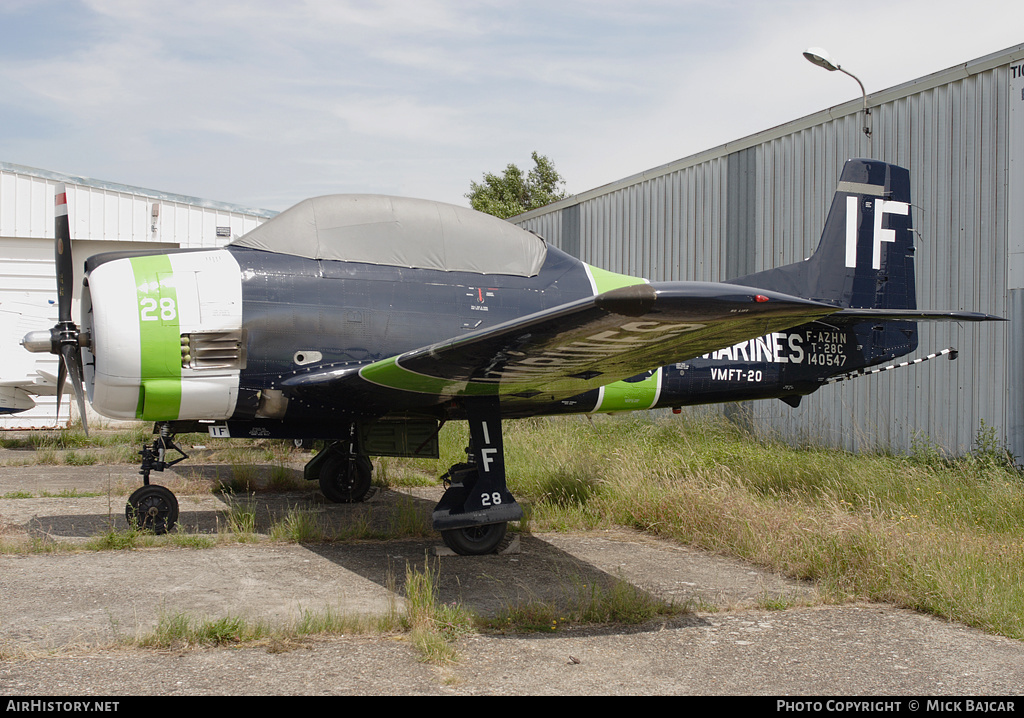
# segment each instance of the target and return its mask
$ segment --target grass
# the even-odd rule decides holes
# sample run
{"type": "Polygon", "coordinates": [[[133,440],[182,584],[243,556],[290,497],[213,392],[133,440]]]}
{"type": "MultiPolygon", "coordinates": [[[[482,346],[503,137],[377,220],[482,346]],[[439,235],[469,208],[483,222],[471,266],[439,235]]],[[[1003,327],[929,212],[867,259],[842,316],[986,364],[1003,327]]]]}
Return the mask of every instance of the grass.
{"type": "MultiPolygon", "coordinates": [[[[1024,479],[989,426],[981,425],[972,451],[963,457],[948,457],[922,437],[915,438],[910,455],[862,454],[811,446],[793,447],[754,436],[722,418],[637,415],[630,417],[573,417],[508,421],[504,426],[510,488],[527,510],[530,529],[569,531],[618,526],[631,527],[706,550],[728,554],[798,579],[815,580],[822,601],[874,600],[916,609],[1020,640],[1024,638],[1024,593],[1021,589],[1021,568],[1024,564],[1024,479]]],[[[387,526],[375,526],[363,515],[342,529],[325,530],[314,511],[296,504],[259,535],[253,501],[232,499],[223,535],[208,541],[272,540],[310,542],[380,539],[431,535],[428,518],[409,500],[387,526]]],[[[202,461],[228,463],[238,490],[265,491],[250,469],[255,463],[271,467],[271,485],[287,486],[294,477],[284,442],[258,442],[254,449],[239,443],[212,450],[202,461]]],[[[442,469],[464,458],[465,426],[446,425],[439,436],[441,460],[377,459],[375,482],[394,487],[434,485],[442,469]]],[[[96,451],[81,438],[36,440],[41,454],[96,451]]],[[[98,536],[93,548],[122,548],[184,538],[98,536]]],[[[583,621],[584,611],[568,614],[538,605],[528,608],[542,618],[515,620],[521,625],[547,625],[547,619],[583,621]]],[[[35,541],[29,550],[55,551],[51,541],[35,541]]],[[[786,606],[785,599],[765,596],[765,607],[786,606]]],[[[4,498],[23,498],[22,491],[4,498]]]]}
{"type": "Polygon", "coordinates": [[[504,607],[494,618],[482,621],[488,628],[500,630],[554,632],[576,626],[601,624],[638,625],[657,619],[667,619],[691,612],[692,606],[667,603],[620,578],[603,584],[573,580],[564,591],[564,597],[558,601],[531,601],[504,607]]]}
{"type": "MultiPolygon", "coordinates": [[[[316,636],[406,634],[423,662],[442,667],[459,663],[458,640],[483,631],[555,632],[573,625],[602,623],[639,624],[655,618],[680,615],[688,609],[665,604],[620,579],[602,587],[573,582],[569,603],[556,608],[555,604],[538,602],[508,607],[496,618],[483,618],[456,602],[443,604],[438,597],[438,568],[425,561],[422,569],[406,564],[403,607],[394,602],[384,614],[372,616],[360,615],[332,608],[316,611],[305,609],[293,620],[276,623],[234,615],[221,617],[198,617],[188,613],[160,614],[155,630],[121,641],[126,645],[164,649],[263,643],[270,651],[284,650],[302,640],[316,636]]],[[[392,576],[388,581],[391,595],[398,594],[392,576]]]]}
{"type": "MultiPolygon", "coordinates": [[[[438,666],[457,662],[455,643],[458,637],[474,631],[476,620],[468,611],[456,605],[440,604],[437,599],[436,571],[426,563],[422,572],[409,565],[406,570],[404,609],[400,611],[395,601],[384,614],[373,616],[357,615],[330,607],[317,611],[305,609],[293,620],[275,624],[263,619],[254,620],[238,616],[207,618],[184,613],[161,614],[154,630],[122,642],[135,646],[155,648],[186,648],[264,642],[273,650],[312,636],[366,634],[407,633],[424,661],[438,666]]],[[[394,581],[390,578],[389,584],[394,589],[394,581]]]]}
{"type": "Polygon", "coordinates": [[[228,530],[238,542],[246,543],[258,540],[256,533],[256,510],[254,501],[250,500],[245,502],[231,501],[225,515],[228,530]]]}
{"type": "MultiPolygon", "coordinates": [[[[158,537],[150,531],[128,528],[120,529],[109,527],[88,539],[82,546],[82,550],[91,551],[131,550],[143,548],[166,547],[204,549],[214,547],[219,542],[216,538],[200,534],[177,531],[158,537]]],[[[74,550],[69,546],[67,550],[74,550]]]]}
{"type": "MultiPolygon", "coordinates": [[[[0,431],[0,449],[9,450],[9,454],[2,459],[2,465],[52,465],[139,464],[138,452],[142,445],[153,442],[152,423],[137,425],[127,429],[108,429],[93,427],[87,437],[79,425],[62,430],[19,431],[6,435],[0,431]]],[[[244,484],[252,464],[284,465],[293,453],[292,443],[276,440],[221,439],[213,440],[203,434],[185,434],[177,436],[175,440],[191,454],[193,446],[203,446],[202,458],[212,463],[234,465],[239,475],[236,479],[244,484]]],[[[284,476],[287,472],[282,470],[277,476],[284,476]]]]}
{"type": "Polygon", "coordinates": [[[328,607],[318,611],[303,609],[294,620],[276,623],[263,619],[253,619],[236,615],[212,618],[183,613],[160,614],[155,630],[124,641],[128,645],[160,649],[175,648],[180,649],[253,643],[264,643],[272,653],[292,648],[296,641],[317,636],[367,634],[383,634],[401,630],[401,617],[394,611],[379,616],[367,617],[328,607]]]}
{"type": "Polygon", "coordinates": [[[329,536],[318,517],[311,510],[300,507],[293,507],[288,509],[285,515],[280,519],[274,522],[269,532],[271,540],[285,541],[297,543],[324,543],[329,536]]]}
{"type": "Polygon", "coordinates": [[[537,529],[582,530],[603,526],[628,526],[711,551],[727,553],[796,578],[815,580],[825,601],[876,600],[925,611],[1017,639],[1024,639],[1024,595],[1019,584],[1024,558],[1024,480],[983,426],[973,453],[955,460],[930,452],[915,452],[912,456],[856,455],[834,449],[797,448],[754,438],[725,420],[652,420],[637,418],[590,422],[570,420],[510,422],[505,441],[519,448],[507,457],[513,494],[531,501],[531,522],[537,529]]]}
{"type": "Polygon", "coordinates": [[[443,604],[438,601],[436,574],[425,561],[423,572],[407,564],[405,586],[407,610],[405,619],[413,644],[425,662],[437,665],[443,665],[457,662],[457,650],[455,644],[458,638],[474,632],[474,618],[469,611],[457,603],[443,604]]]}
{"type": "Polygon", "coordinates": [[[79,424],[64,430],[46,430],[16,433],[12,435],[0,435],[0,449],[12,450],[12,455],[4,459],[3,463],[7,465],[42,464],[64,464],[74,466],[98,464],[134,463],[137,459],[136,453],[144,441],[152,441],[151,433],[152,425],[147,424],[117,431],[94,429],[87,437],[79,424]]]}

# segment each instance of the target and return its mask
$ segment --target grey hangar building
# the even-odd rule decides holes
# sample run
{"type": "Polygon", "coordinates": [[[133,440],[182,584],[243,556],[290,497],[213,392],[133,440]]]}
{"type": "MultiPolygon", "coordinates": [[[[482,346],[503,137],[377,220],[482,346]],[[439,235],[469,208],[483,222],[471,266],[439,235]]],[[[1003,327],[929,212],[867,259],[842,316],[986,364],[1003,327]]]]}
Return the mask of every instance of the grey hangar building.
{"type": "Polygon", "coordinates": [[[822,387],[794,408],[774,399],[724,406],[724,412],[786,441],[813,443],[850,449],[908,452],[919,439],[954,455],[969,451],[982,430],[989,431],[1016,457],[1024,455],[1024,117],[1024,43],[828,109],[570,197],[510,219],[567,252],[604,269],[660,280],[721,281],[805,259],[815,250],[845,160],[864,156],[909,168],[916,239],[917,300],[919,308],[980,311],[1010,320],[973,325],[921,321],[919,348],[907,360],[953,347],[959,352],[956,362],[942,358],[822,387]]]}

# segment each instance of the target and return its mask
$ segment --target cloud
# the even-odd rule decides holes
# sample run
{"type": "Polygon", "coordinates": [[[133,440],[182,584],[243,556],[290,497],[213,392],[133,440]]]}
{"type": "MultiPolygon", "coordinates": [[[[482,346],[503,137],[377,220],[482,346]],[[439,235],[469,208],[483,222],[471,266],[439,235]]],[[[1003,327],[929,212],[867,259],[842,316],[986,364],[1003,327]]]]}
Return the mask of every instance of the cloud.
{"type": "Polygon", "coordinates": [[[533,149],[549,156],[566,177],[569,191],[579,192],[854,98],[859,92],[853,80],[812,67],[799,54],[809,45],[825,46],[875,91],[1009,46],[1024,11],[989,0],[973,2],[970,13],[949,0],[871,6],[834,4],[637,0],[443,2],[436,0],[378,2],[319,2],[90,0],[79,3],[22,3],[0,7],[0,159],[182,193],[279,209],[309,194],[364,190],[411,194],[462,203],[470,181],[513,162],[526,164],[533,149]]]}

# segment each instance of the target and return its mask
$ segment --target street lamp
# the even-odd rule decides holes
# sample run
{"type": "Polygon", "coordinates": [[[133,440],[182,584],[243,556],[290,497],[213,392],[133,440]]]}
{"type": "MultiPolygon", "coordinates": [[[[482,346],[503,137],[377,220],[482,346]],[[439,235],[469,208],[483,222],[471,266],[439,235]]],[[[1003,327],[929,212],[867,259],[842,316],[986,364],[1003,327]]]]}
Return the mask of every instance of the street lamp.
{"type": "Polygon", "coordinates": [[[863,99],[863,106],[865,118],[865,125],[862,130],[868,139],[870,149],[872,136],[871,123],[871,113],[867,101],[866,92],[863,83],[854,75],[841,67],[831,56],[827,51],[819,47],[812,47],[803,52],[803,56],[810,62],[831,72],[838,70],[852,78],[857,82],[861,90],[863,99]]]}

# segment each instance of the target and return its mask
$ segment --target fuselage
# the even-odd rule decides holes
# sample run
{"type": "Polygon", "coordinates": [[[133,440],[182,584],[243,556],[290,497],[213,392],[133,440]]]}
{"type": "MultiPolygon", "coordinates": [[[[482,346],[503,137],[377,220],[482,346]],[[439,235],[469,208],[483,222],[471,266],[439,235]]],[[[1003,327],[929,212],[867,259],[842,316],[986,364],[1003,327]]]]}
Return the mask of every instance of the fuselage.
{"type": "MultiPolygon", "coordinates": [[[[318,370],[343,372],[643,280],[600,270],[549,246],[539,273],[521,276],[412,268],[313,258],[231,246],[223,249],[91,258],[83,307],[83,326],[92,338],[85,360],[88,394],[95,409],[106,416],[161,421],[192,420],[286,420],[308,433],[333,434],[335,426],[352,419],[414,413],[444,418],[448,407],[436,397],[359,384],[326,391],[321,401],[290,401],[286,387],[289,379],[318,370]]],[[[751,399],[798,396],[816,390],[825,377],[884,359],[864,356],[865,328],[811,324],[748,341],[701,357],[681,357],[679,362],[566,399],[518,398],[506,410],[506,416],[623,411],[751,399]]]]}
{"type": "MultiPolygon", "coordinates": [[[[542,270],[530,277],[388,266],[312,258],[230,246],[224,249],[90,258],[83,302],[83,327],[92,339],[85,359],[88,395],[96,411],[110,417],[155,420],[250,418],[267,409],[265,397],[278,390],[283,380],[313,370],[362,366],[395,355],[642,280],[595,269],[554,248],[548,248],[542,270]]],[[[362,396],[358,391],[327,414],[297,402],[288,407],[289,420],[331,420],[339,414],[374,416],[400,407],[388,405],[385,392],[362,396]]]]}

